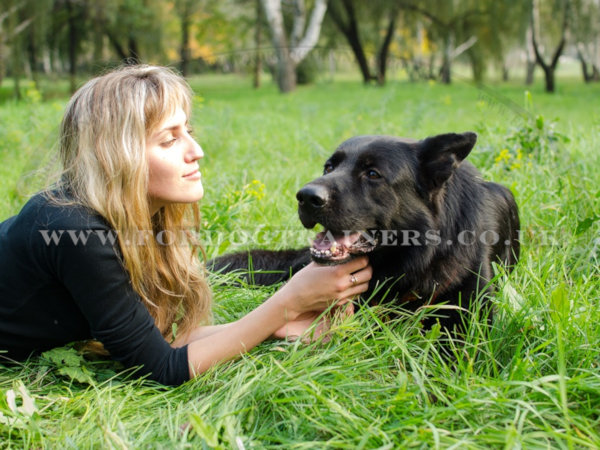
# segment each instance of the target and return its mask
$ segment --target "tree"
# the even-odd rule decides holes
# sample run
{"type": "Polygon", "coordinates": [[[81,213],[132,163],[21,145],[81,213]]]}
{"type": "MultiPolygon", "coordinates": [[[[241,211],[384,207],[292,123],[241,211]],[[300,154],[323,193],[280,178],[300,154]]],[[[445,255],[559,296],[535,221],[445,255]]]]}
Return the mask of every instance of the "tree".
{"type": "Polygon", "coordinates": [[[162,56],[163,34],[163,20],[173,17],[165,13],[169,5],[158,0],[105,0],[100,3],[103,9],[103,29],[112,47],[121,61],[131,64],[141,63],[144,58],[149,59],[153,56],[162,56]]]}
{"type": "MultiPolygon", "coordinates": [[[[497,0],[485,0],[485,12],[479,16],[476,24],[477,30],[473,31],[478,35],[478,43],[469,50],[469,54],[477,52],[485,63],[491,59],[500,71],[503,81],[508,81],[511,64],[510,59],[511,53],[521,49],[526,38],[526,34],[529,23],[530,3],[525,1],[497,0]]],[[[532,49],[532,59],[535,63],[532,49]]]]}
{"type": "Polygon", "coordinates": [[[327,9],[327,0],[316,0],[310,18],[308,25],[305,29],[307,11],[304,0],[293,0],[292,23],[292,28],[289,39],[286,32],[281,0],[261,0],[266,17],[276,55],[277,63],[276,71],[277,81],[280,92],[286,93],[295,89],[297,82],[295,68],[309,53],[317,44],[324,16],[327,9]]]}
{"type": "Polygon", "coordinates": [[[13,5],[7,4],[7,8],[4,12],[0,12],[0,86],[2,83],[5,71],[5,48],[12,43],[11,55],[13,55],[13,63],[19,67],[13,67],[13,72],[17,73],[15,90],[17,97],[21,96],[18,87],[18,75],[20,72],[20,48],[17,38],[30,25],[32,18],[21,19],[18,14],[20,6],[18,3],[13,5]]]}
{"type": "Polygon", "coordinates": [[[67,11],[68,43],[68,56],[69,64],[70,86],[71,93],[75,93],[76,87],[77,61],[82,42],[87,28],[84,24],[87,14],[87,6],[85,2],[78,0],[63,0],[67,11]]]}
{"type": "Polygon", "coordinates": [[[557,14],[562,17],[560,23],[560,39],[548,63],[545,59],[536,27],[536,23],[540,20],[540,6],[537,0],[532,0],[531,19],[531,34],[532,44],[537,62],[543,70],[545,77],[545,91],[551,93],[555,91],[555,71],[558,65],[559,59],[565,47],[569,25],[570,0],[559,0],[556,7],[544,12],[550,14],[554,18],[557,14]]]}
{"type": "Polygon", "coordinates": [[[572,16],[573,24],[571,28],[578,58],[581,65],[583,78],[586,83],[594,81],[600,81],[600,30],[598,26],[600,22],[600,3],[596,0],[573,0],[572,16]]]}
{"type": "Polygon", "coordinates": [[[529,21],[529,25],[526,32],[525,44],[526,66],[526,74],[525,85],[530,85],[534,82],[535,67],[537,66],[535,52],[532,44],[533,40],[532,33],[533,35],[533,30],[531,21],[529,21]]]}
{"type": "Polygon", "coordinates": [[[254,34],[255,58],[253,69],[253,88],[259,88],[261,84],[262,62],[260,51],[262,40],[262,30],[263,26],[262,22],[261,5],[260,0],[254,0],[255,4],[256,18],[254,34]]]}
{"type": "Polygon", "coordinates": [[[194,14],[200,2],[193,0],[176,0],[175,7],[181,22],[180,68],[182,76],[186,77],[189,73],[189,65],[191,57],[190,40],[190,31],[193,13],[194,14]]]}
{"type": "Polygon", "coordinates": [[[400,6],[404,9],[414,11],[419,13],[429,20],[431,28],[431,35],[441,41],[442,61],[439,73],[441,82],[447,84],[451,84],[451,68],[453,60],[468,50],[478,42],[477,34],[472,34],[473,30],[472,23],[487,12],[485,5],[478,1],[444,0],[431,0],[427,2],[400,2],[400,6]],[[457,41],[462,43],[457,45],[457,41]]]}
{"type": "Polygon", "coordinates": [[[190,72],[190,64],[194,56],[193,47],[197,45],[196,27],[207,27],[213,31],[210,22],[220,22],[221,17],[221,13],[215,0],[176,0],[174,6],[181,25],[180,57],[180,69],[183,76],[188,76],[190,72]],[[211,10],[210,19],[201,17],[201,13],[205,10],[211,10]]]}
{"type": "Polygon", "coordinates": [[[396,30],[399,8],[398,3],[387,0],[376,0],[367,4],[350,0],[332,0],[328,10],[328,15],[336,26],[346,39],[353,53],[363,78],[365,85],[375,79],[381,85],[385,84],[387,66],[390,48],[396,30]],[[374,75],[369,66],[369,62],[364,49],[362,35],[359,28],[359,18],[361,23],[369,22],[374,29],[374,41],[381,40],[375,44],[377,48],[374,75]],[[383,39],[378,38],[383,34],[383,39]]]}

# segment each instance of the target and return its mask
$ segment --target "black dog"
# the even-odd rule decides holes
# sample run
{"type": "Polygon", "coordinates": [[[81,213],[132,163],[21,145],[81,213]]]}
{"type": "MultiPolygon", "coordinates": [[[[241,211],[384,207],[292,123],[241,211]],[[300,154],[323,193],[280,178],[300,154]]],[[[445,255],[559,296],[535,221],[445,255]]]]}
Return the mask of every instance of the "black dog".
{"type": "MultiPolygon", "coordinates": [[[[491,289],[488,283],[492,277],[492,262],[502,262],[511,270],[519,255],[519,222],[517,206],[511,191],[500,185],[484,181],[473,165],[463,161],[476,143],[476,134],[468,132],[461,134],[444,134],[417,141],[385,136],[358,136],[343,142],[325,164],[323,175],[303,187],[297,194],[299,214],[302,224],[309,229],[320,223],[325,230],[317,235],[311,248],[278,251],[256,250],[223,256],[209,263],[212,270],[225,271],[247,268],[250,258],[253,271],[252,281],[257,284],[272,284],[284,280],[307,264],[311,259],[322,264],[343,263],[356,255],[367,254],[374,271],[368,292],[363,296],[373,302],[395,302],[412,311],[424,305],[442,302],[469,310],[473,299],[479,295],[484,301],[491,289]],[[377,286],[384,282],[388,283],[371,296],[377,286]]],[[[461,325],[460,308],[439,310],[437,318],[446,329],[461,325]]]]}

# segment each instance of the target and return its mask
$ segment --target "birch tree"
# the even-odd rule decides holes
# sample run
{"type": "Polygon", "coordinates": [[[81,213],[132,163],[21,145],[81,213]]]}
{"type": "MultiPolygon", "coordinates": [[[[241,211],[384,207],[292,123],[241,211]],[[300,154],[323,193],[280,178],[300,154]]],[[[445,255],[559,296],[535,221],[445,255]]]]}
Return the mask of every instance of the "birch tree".
{"type": "Polygon", "coordinates": [[[324,16],[327,9],[327,0],[315,0],[310,18],[306,27],[307,10],[304,0],[292,0],[292,14],[293,18],[292,27],[288,37],[285,27],[281,0],[261,0],[270,32],[277,60],[276,71],[277,82],[280,92],[285,93],[295,90],[296,84],[296,67],[310,52],[317,45],[324,16]]]}

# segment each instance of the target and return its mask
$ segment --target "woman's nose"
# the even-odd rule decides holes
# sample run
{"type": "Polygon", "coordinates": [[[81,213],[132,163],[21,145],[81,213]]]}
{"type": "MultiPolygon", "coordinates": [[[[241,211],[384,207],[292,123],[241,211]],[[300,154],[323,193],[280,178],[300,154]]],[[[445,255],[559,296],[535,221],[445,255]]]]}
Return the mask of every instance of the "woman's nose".
{"type": "Polygon", "coordinates": [[[188,159],[188,161],[195,161],[199,159],[203,158],[204,154],[202,149],[200,145],[192,138],[190,136],[189,141],[189,147],[186,153],[186,159],[188,159]]]}

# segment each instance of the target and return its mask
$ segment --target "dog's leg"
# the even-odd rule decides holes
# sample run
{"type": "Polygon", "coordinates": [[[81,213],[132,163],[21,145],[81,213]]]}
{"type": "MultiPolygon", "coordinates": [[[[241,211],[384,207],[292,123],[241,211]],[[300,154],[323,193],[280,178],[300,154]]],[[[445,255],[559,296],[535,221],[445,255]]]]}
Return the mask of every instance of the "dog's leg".
{"type": "Polygon", "coordinates": [[[308,248],[294,250],[282,250],[278,251],[266,250],[257,250],[243,251],[224,255],[208,261],[207,267],[211,272],[220,273],[228,273],[238,271],[243,278],[250,284],[259,285],[270,285],[279,283],[285,281],[305,266],[310,262],[310,253],[308,248]]]}

